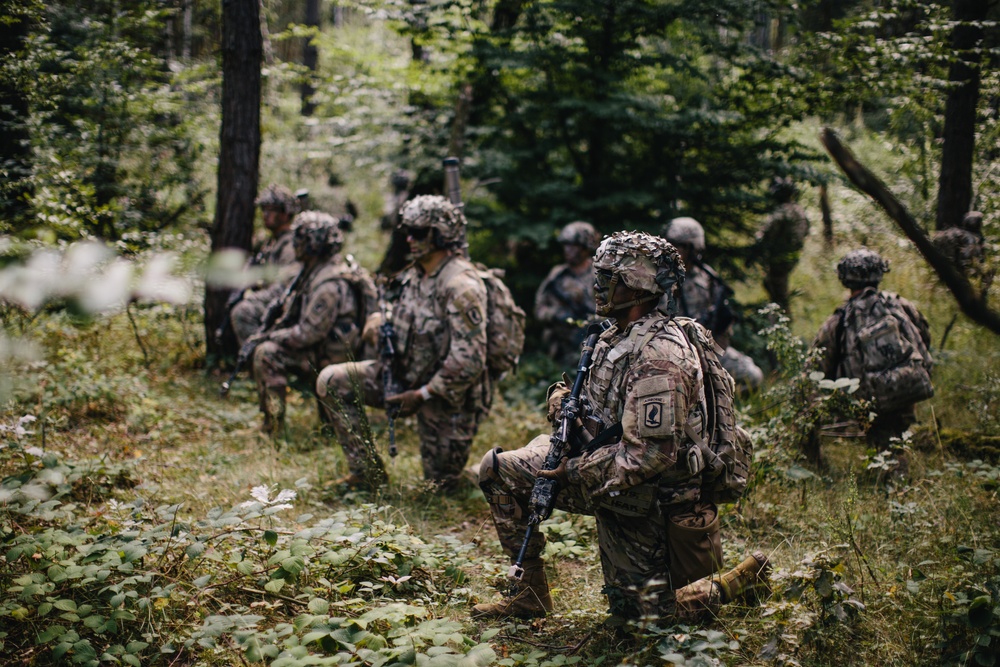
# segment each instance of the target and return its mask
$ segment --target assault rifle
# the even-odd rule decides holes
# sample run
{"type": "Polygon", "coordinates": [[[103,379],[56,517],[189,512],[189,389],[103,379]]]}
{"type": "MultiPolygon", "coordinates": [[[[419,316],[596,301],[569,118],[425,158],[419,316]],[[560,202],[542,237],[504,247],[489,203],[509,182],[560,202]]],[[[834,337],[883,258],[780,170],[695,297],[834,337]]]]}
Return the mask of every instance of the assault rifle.
{"type": "MultiPolygon", "coordinates": [[[[281,296],[270,302],[263,317],[261,325],[256,332],[245,341],[240,349],[231,375],[222,385],[220,389],[220,396],[225,398],[228,394],[232,384],[251,358],[256,348],[263,340],[258,336],[271,330],[278,322],[285,310],[284,306],[288,298],[297,288],[304,279],[306,269],[302,268],[281,296]]],[[[289,308],[289,312],[293,309],[289,308]]]]}
{"type": "MultiPolygon", "coordinates": [[[[393,365],[396,353],[395,348],[395,332],[390,313],[387,308],[384,295],[380,293],[379,298],[380,309],[382,314],[382,323],[379,328],[379,359],[382,365],[383,398],[399,394],[403,391],[402,385],[393,376],[393,365]]],[[[388,424],[389,448],[388,452],[390,457],[396,457],[398,452],[395,437],[395,421],[399,414],[401,408],[400,404],[391,404],[386,402],[385,407],[388,424]]]]}
{"type": "MultiPolygon", "coordinates": [[[[587,337],[583,345],[581,358],[570,394],[562,403],[561,419],[550,438],[550,447],[541,469],[547,471],[556,469],[564,457],[577,455],[570,443],[571,430],[576,419],[580,416],[581,406],[580,397],[584,381],[589,370],[594,349],[600,335],[607,326],[606,322],[591,324],[587,330],[587,337]]],[[[537,526],[551,515],[559,489],[558,480],[538,476],[535,480],[530,498],[528,524],[522,544],[517,557],[508,574],[511,579],[520,581],[524,574],[523,563],[530,540],[537,526]]]]}

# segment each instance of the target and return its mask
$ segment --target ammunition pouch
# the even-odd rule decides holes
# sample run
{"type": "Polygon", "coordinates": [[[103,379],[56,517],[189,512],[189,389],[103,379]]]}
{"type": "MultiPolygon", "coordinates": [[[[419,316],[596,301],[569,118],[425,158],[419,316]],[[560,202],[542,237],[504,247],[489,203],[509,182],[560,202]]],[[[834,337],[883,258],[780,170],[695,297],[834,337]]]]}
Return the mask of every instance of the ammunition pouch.
{"type": "Polygon", "coordinates": [[[668,550],[672,583],[676,589],[713,574],[721,569],[723,562],[720,525],[717,507],[710,503],[697,503],[683,509],[673,508],[672,512],[667,513],[668,550]]]}

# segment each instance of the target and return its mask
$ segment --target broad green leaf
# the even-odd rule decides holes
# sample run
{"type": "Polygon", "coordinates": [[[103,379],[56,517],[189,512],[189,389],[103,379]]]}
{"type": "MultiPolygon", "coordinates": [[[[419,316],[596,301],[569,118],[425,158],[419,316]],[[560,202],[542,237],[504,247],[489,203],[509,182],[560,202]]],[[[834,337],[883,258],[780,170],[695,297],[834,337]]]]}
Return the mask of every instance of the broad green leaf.
{"type": "Polygon", "coordinates": [[[61,599],[54,603],[54,606],[56,609],[64,611],[77,611],[77,605],[75,601],[70,599],[61,599]]]}

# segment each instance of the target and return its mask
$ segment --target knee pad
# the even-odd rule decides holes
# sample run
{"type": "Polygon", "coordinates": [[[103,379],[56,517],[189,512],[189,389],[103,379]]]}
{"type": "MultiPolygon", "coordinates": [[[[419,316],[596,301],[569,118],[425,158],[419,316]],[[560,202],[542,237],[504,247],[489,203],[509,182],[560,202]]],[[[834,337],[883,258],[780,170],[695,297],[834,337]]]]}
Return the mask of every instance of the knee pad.
{"type": "Polygon", "coordinates": [[[502,448],[496,447],[485,454],[478,468],[478,483],[480,487],[488,497],[490,488],[496,483],[500,483],[498,455],[503,452],[502,448]]]}
{"type": "Polygon", "coordinates": [[[325,398],[328,394],[341,395],[342,393],[341,389],[348,386],[351,372],[352,361],[347,363],[334,364],[326,366],[320,373],[316,382],[316,393],[318,398],[325,398]]]}

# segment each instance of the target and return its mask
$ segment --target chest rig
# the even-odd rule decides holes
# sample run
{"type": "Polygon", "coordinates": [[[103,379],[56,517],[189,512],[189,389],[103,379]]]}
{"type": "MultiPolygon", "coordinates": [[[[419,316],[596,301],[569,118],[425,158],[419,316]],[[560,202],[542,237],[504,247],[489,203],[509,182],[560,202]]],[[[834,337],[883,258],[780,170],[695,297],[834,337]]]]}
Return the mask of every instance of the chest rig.
{"type": "Polygon", "coordinates": [[[622,338],[616,327],[603,334],[595,349],[592,365],[585,386],[585,402],[588,413],[584,423],[587,430],[594,436],[611,426],[620,422],[624,408],[624,387],[623,379],[638,353],[658,332],[665,329],[668,320],[658,317],[651,317],[633,326],[622,338]]]}

